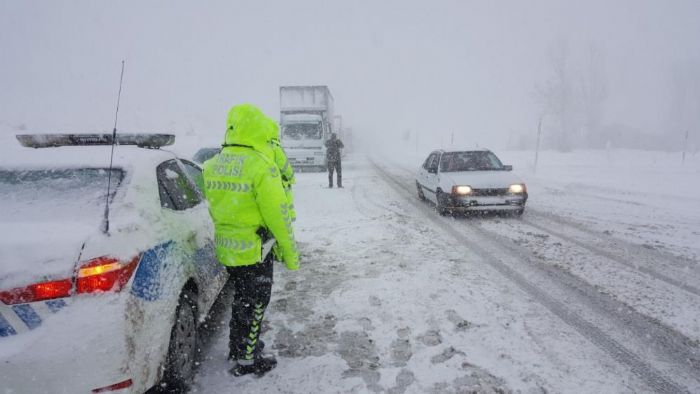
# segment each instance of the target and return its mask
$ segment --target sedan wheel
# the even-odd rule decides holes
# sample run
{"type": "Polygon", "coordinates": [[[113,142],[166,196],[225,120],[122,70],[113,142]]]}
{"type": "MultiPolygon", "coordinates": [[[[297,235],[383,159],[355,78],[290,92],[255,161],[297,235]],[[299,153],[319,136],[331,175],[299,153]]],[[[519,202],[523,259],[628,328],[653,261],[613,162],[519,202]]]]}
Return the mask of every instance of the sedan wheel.
{"type": "Polygon", "coordinates": [[[426,199],[426,198],[422,190],[422,188],[420,184],[416,181],[416,185],[417,189],[418,197],[421,201],[425,201],[426,199]]]}
{"type": "Polygon", "coordinates": [[[438,213],[442,216],[446,216],[449,212],[449,208],[447,208],[448,200],[448,196],[440,190],[438,189],[436,193],[436,209],[438,213]]]}
{"type": "Polygon", "coordinates": [[[194,371],[197,342],[196,294],[188,290],[183,290],[179,303],[176,309],[175,322],[172,328],[164,376],[164,382],[168,387],[175,388],[183,388],[188,386],[194,375],[194,371]]]}

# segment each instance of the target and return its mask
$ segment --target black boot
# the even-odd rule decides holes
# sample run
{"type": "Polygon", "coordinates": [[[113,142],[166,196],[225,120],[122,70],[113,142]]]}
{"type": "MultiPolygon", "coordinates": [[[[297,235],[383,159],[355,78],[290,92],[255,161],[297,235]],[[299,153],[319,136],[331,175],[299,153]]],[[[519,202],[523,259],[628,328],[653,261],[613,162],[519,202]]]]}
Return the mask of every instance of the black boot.
{"type": "Polygon", "coordinates": [[[257,376],[263,376],[263,375],[276,367],[277,361],[274,356],[270,355],[264,356],[262,354],[258,354],[253,360],[238,360],[234,361],[234,366],[229,372],[235,376],[240,376],[253,373],[257,376]]]}

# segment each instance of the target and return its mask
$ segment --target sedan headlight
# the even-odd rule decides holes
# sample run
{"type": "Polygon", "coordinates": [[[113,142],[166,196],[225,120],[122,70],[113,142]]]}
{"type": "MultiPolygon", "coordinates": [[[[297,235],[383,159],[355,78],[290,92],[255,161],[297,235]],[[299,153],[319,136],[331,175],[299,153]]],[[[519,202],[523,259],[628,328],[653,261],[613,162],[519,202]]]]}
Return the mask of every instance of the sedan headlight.
{"type": "Polygon", "coordinates": [[[510,184],[508,191],[513,194],[521,194],[526,192],[527,191],[526,186],[525,184],[512,184],[511,186],[510,184]]]}
{"type": "Polygon", "coordinates": [[[453,186],[452,190],[452,194],[457,195],[467,195],[472,193],[472,188],[469,186],[465,185],[462,185],[458,186],[453,186]]]}

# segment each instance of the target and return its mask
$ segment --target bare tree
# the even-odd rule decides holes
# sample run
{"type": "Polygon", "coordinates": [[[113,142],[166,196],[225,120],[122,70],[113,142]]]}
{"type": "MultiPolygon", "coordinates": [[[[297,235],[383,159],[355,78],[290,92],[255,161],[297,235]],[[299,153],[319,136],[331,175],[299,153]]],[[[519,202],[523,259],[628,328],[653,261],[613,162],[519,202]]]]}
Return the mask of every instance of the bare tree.
{"type": "Polygon", "coordinates": [[[581,70],[579,89],[579,98],[580,106],[587,145],[590,146],[594,144],[599,135],[601,129],[604,112],[604,103],[607,96],[607,86],[605,74],[604,59],[602,52],[595,45],[591,44],[588,48],[581,70]]]}
{"type": "Polygon", "coordinates": [[[552,137],[551,142],[556,149],[565,151],[571,149],[572,133],[574,129],[575,103],[574,87],[570,62],[569,46],[565,40],[560,40],[551,46],[549,52],[549,61],[551,68],[551,76],[544,84],[536,86],[536,93],[545,113],[552,119],[548,134],[552,137]]]}
{"type": "Polygon", "coordinates": [[[693,145],[698,144],[697,137],[700,131],[700,60],[677,63],[671,71],[671,102],[669,128],[666,132],[667,137],[673,140],[682,141],[681,144],[689,144],[689,147],[684,146],[680,149],[688,149],[694,151],[693,145]]]}

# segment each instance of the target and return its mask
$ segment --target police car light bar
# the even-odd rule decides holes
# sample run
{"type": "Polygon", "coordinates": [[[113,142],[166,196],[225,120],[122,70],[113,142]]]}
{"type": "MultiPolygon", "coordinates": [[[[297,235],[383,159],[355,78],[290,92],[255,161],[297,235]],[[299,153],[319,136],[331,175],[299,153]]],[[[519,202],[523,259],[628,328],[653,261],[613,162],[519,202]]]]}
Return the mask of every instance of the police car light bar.
{"type": "MultiPolygon", "coordinates": [[[[112,134],[25,134],[15,136],[22,146],[33,148],[42,148],[68,146],[83,146],[112,145],[112,134]]],[[[173,144],[175,140],[175,135],[169,134],[117,134],[116,141],[116,145],[135,145],[142,148],[148,148],[155,149],[173,144]]]]}

